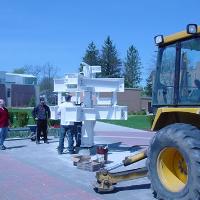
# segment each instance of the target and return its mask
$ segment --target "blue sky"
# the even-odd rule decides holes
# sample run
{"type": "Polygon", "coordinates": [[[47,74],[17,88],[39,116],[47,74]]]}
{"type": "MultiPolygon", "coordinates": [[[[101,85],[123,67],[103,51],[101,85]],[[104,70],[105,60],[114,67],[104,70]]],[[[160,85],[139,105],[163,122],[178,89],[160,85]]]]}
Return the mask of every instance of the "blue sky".
{"type": "Polygon", "coordinates": [[[96,46],[100,49],[106,37],[110,35],[118,51],[120,58],[124,58],[128,47],[133,44],[138,50],[140,55],[143,67],[143,79],[145,79],[149,71],[149,67],[155,50],[153,37],[158,34],[168,34],[183,30],[188,23],[195,23],[200,24],[200,16],[199,14],[200,0],[143,0],[106,0],[0,0],[0,70],[12,71],[15,68],[21,67],[28,64],[33,65],[41,65],[48,62],[58,67],[60,77],[66,73],[76,72],[86,49],[91,40],[95,42],[96,46]]]}

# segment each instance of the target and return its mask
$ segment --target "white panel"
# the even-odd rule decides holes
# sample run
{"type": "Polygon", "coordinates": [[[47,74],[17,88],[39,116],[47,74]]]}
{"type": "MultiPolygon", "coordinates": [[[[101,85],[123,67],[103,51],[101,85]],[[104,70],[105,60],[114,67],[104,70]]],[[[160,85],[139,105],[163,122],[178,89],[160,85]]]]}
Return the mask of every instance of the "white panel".
{"type": "MultiPolygon", "coordinates": [[[[127,118],[127,106],[96,106],[93,108],[85,108],[77,106],[73,106],[75,107],[67,108],[66,107],[66,111],[62,117],[63,117],[65,121],[79,121],[90,120],[94,121],[98,119],[124,120],[128,119],[127,118]]],[[[51,119],[59,119],[59,117],[57,113],[58,106],[50,106],[51,114],[51,119]]]]}
{"type": "Polygon", "coordinates": [[[83,81],[82,89],[84,89],[84,86],[90,87],[94,87],[94,92],[124,92],[124,79],[122,78],[96,78],[92,79],[84,78],[83,81]]]}
{"type": "Polygon", "coordinates": [[[65,92],[66,90],[64,83],[64,79],[54,79],[54,92],[65,92]]]}
{"type": "Polygon", "coordinates": [[[99,98],[101,97],[97,98],[96,104],[99,105],[111,105],[112,103],[112,99],[111,98],[103,97],[99,98]]]}
{"type": "Polygon", "coordinates": [[[83,116],[82,120],[96,120],[96,113],[94,108],[83,108],[83,116]]]}
{"type": "Polygon", "coordinates": [[[79,107],[69,107],[71,108],[66,108],[66,113],[65,111],[64,116],[60,116],[63,118],[64,118],[65,121],[70,121],[72,122],[81,121],[81,108],[79,107]]]}
{"type": "Polygon", "coordinates": [[[82,128],[81,141],[81,147],[92,147],[94,144],[94,128],[96,121],[84,121],[82,128]]]}
{"type": "Polygon", "coordinates": [[[96,114],[96,118],[99,119],[112,119],[113,117],[113,111],[114,111],[113,107],[109,106],[95,106],[96,114]]]}
{"type": "Polygon", "coordinates": [[[100,73],[101,71],[101,66],[90,66],[91,68],[92,73],[100,73]]]}
{"type": "Polygon", "coordinates": [[[58,107],[59,106],[50,106],[51,115],[51,119],[55,119],[53,120],[59,119],[59,117],[57,113],[58,107]]]}
{"type": "Polygon", "coordinates": [[[66,74],[65,77],[65,84],[78,84],[78,74],[66,74]]]}
{"type": "Polygon", "coordinates": [[[113,106],[115,107],[109,106],[95,106],[96,114],[96,119],[105,119],[118,120],[116,119],[121,120],[126,120],[127,118],[127,106],[113,106]]]}

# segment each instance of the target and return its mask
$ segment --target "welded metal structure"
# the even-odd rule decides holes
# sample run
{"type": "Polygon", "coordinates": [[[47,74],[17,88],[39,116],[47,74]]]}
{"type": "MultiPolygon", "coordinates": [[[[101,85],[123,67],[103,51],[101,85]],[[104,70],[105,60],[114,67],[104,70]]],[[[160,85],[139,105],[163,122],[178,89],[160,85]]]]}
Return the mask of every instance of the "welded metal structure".
{"type": "Polygon", "coordinates": [[[83,123],[82,130],[82,134],[81,147],[92,147],[94,144],[94,128],[96,120],[100,119],[121,120],[127,120],[127,106],[121,106],[117,105],[117,92],[124,92],[124,78],[95,78],[96,74],[101,72],[101,66],[90,66],[84,63],[83,72],[79,74],[66,74],[64,78],[54,80],[54,92],[58,93],[58,106],[51,106],[51,119],[59,119],[57,112],[59,104],[61,104],[63,100],[62,93],[69,93],[73,95],[73,98],[76,104],[81,104],[81,106],[75,106],[71,108],[67,108],[65,115],[60,116],[66,121],[73,121],[71,122],[82,121],[83,123]],[[110,93],[112,94],[110,98],[102,98],[100,95],[101,92],[106,93],[110,93]]]}

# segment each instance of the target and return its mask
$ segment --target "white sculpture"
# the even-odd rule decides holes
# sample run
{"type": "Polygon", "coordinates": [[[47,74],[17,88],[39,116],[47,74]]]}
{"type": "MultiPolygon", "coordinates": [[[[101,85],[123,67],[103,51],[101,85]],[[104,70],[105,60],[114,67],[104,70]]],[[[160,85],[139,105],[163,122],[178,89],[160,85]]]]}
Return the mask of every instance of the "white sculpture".
{"type": "MultiPolygon", "coordinates": [[[[127,106],[121,106],[117,105],[117,92],[124,92],[124,78],[95,78],[95,74],[101,72],[101,66],[90,66],[84,63],[83,70],[83,74],[66,74],[64,79],[54,79],[54,92],[58,92],[58,105],[62,102],[62,93],[65,92],[73,93],[77,103],[81,103],[81,93],[83,97],[82,106],[75,106],[71,108],[66,108],[66,114],[60,117],[67,121],[83,121],[82,131],[81,146],[84,147],[92,147],[94,144],[94,127],[97,119],[127,120],[127,106]],[[112,98],[100,98],[99,93],[106,92],[112,93],[112,98]]],[[[58,106],[51,106],[51,119],[58,119],[57,110],[58,106]]]]}

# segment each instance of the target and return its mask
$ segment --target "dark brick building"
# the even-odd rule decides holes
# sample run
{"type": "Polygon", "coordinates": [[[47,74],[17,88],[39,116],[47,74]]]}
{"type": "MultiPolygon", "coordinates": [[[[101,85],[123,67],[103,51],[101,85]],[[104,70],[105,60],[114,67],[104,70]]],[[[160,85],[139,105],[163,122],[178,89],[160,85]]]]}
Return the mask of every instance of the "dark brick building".
{"type": "MultiPolygon", "coordinates": [[[[122,93],[117,93],[117,104],[120,105],[124,106],[128,106],[128,111],[131,112],[137,112],[143,110],[147,113],[151,112],[151,97],[142,97],[141,94],[141,89],[133,88],[125,88],[124,92],[122,93]]],[[[111,96],[111,94],[107,93],[101,93],[101,96],[104,97],[111,96]]]]}
{"type": "Polygon", "coordinates": [[[30,106],[35,102],[36,104],[38,100],[39,90],[36,77],[32,75],[22,74],[16,74],[12,73],[0,72],[0,98],[2,98],[6,101],[6,105],[9,107],[23,107],[30,106]]]}
{"type": "Polygon", "coordinates": [[[0,86],[0,98],[5,99],[6,99],[6,88],[5,84],[1,83],[0,86]]]}

